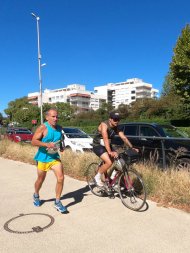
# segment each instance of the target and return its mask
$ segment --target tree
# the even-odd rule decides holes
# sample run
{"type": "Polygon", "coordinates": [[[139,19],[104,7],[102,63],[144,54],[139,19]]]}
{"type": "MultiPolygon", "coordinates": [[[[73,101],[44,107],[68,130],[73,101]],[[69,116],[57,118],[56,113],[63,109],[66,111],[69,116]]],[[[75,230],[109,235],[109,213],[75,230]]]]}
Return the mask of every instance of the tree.
{"type": "Polygon", "coordinates": [[[64,123],[62,122],[69,121],[74,117],[74,116],[77,109],[78,108],[76,108],[68,103],[58,102],[53,104],[45,103],[43,104],[43,108],[44,120],[45,122],[45,111],[46,113],[49,109],[54,108],[58,111],[59,118],[59,122],[57,123],[62,124],[64,123]]]}
{"type": "MultiPolygon", "coordinates": [[[[4,110],[7,115],[8,115],[9,121],[10,122],[18,122],[20,126],[24,126],[30,128],[32,127],[32,120],[36,119],[39,126],[40,122],[40,108],[35,105],[30,104],[28,101],[27,97],[23,97],[10,102],[9,101],[8,108],[4,110]]],[[[60,116],[59,122],[61,123],[65,121],[68,121],[75,116],[76,108],[68,103],[62,103],[58,102],[54,104],[52,104],[44,103],[42,109],[43,107],[43,118],[45,122],[45,112],[49,110],[51,108],[55,108],[58,110],[59,118],[60,116]]]]}
{"type": "Polygon", "coordinates": [[[0,125],[1,125],[3,121],[3,116],[1,112],[0,114],[0,125]]]}
{"type": "Polygon", "coordinates": [[[179,95],[184,103],[189,103],[190,101],[190,25],[188,24],[182,31],[181,35],[178,39],[178,40],[174,49],[174,54],[172,60],[170,64],[170,73],[169,73],[173,87],[178,95],[179,95]]]}
{"type": "Polygon", "coordinates": [[[104,102],[104,104],[103,102],[101,106],[96,112],[96,114],[99,115],[102,120],[107,119],[107,118],[109,115],[109,114],[113,109],[112,105],[109,103],[104,102]]]}
{"type": "Polygon", "coordinates": [[[9,122],[18,122],[19,124],[19,125],[31,128],[32,126],[32,120],[35,119],[39,122],[40,116],[40,109],[36,106],[33,105],[29,103],[27,97],[24,97],[17,99],[8,103],[8,108],[4,110],[5,112],[9,117],[9,122]]]}
{"type": "Polygon", "coordinates": [[[59,117],[60,117],[62,122],[65,121],[67,121],[74,117],[75,111],[76,113],[77,108],[76,108],[68,103],[64,103],[58,102],[56,103],[56,107],[58,111],[59,117]]]}
{"type": "Polygon", "coordinates": [[[117,110],[121,116],[122,119],[126,119],[129,115],[129,105],[124,104],[120,104],[117,109],[117,110]]]}
{"type": "Polygon", "coordinates": [[[167,75],[165,78],[161,93],[161,98],[162,96],[166,96],[170,95],[175,94],[174,86],[172,85],[172,81],[171,74],[169,71],[167,75]]]}
{"type": "Polygon", "coordinates": [[[156,100],[151,98],[145,98],[143,99],[138,99],[134,102],[131,104],[130,111],[129,116],[130,114],[130,118],[135,119],[143,119],[147,117],[146,112],[147,112],[149,108],[153,107],[153,103],[154,104],[156,100]]]}

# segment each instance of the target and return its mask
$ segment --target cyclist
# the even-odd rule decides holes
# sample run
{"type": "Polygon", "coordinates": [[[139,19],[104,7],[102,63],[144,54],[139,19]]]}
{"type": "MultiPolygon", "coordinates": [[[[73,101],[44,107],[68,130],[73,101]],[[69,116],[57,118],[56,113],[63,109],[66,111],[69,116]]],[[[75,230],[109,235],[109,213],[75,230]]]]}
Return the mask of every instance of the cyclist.
{"type": "Polygon", "coordinates": [[[95,177],[96,184],[101,187],[105,185],[103,183],[101,180],[101,175],[104,173],[112,166],[114,159],[118,157],[118,153],[114,150],[113,149],[110,143],[111,143],[111,139],[113,139],[115,135],[119,135],[119,136],[124,142],[126,144],[131,148],[137,151],[138,153],[138,149],[134,148],[128,139],[120,129],[119,130],[118,124],[120,120],[120,116],[118,112],[112,111],[109,116],[109,120],[100,123],[93,139],[93,152],[105,162],[99,167],[99,168],[97,173],[95,177]]]}

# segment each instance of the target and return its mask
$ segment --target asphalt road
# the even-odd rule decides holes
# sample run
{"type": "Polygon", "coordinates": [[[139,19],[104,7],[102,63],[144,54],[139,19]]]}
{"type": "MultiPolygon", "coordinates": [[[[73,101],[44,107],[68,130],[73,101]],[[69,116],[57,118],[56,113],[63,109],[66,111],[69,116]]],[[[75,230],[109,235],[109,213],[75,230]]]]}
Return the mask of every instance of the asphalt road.
{"type": "Polygon", "coordinates": [[[45,182],[41,191],[41,197],[44,202],[41,207],[34,207],[32,202],[33,186],[36,176],[36,170],[35,166],[23,163],[0,158],[0,192],[1,196],[0,211],[0,253],[16,252],[21,253],[50,253],[54,252],[59,253],[65,252],[72,253],[93,253],[97,252],[122,253],[179,253],[190,252],[190,214],[175,209],[159,207],[153,202],[147,201],[147,210],[140,212],[135,212],[128,209],[122,204],[119,198],[112,199],[106,198],[100,198],[91,194],[86,186],[86,183],[67,177],[65,179],[64,193],[62,199],[63,204],[67,205],[69,212],[68,214],[61,214],[53,208],[55,181],[54,174],[49,172],[45,182]]]}

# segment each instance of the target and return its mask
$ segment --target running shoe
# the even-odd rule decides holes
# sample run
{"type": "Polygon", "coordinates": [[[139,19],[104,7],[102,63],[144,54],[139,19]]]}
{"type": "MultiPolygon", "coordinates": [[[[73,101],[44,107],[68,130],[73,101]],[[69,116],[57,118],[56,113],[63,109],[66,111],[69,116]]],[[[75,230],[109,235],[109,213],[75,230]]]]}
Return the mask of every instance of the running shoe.
{"type": "Polygon", "coordinates": [[[35,196],[35,193],[33,196],[33,204],[38,207],[41,205],[41,201],[39,197],[40,196],[35,196]]]}
{"type": "Polygon", "coordinates": [[[66,207],[62,205],[61,201],[60,201],[56,203],[55,201],[54,206],[59,212],[63,213],[67,212],[67,208],[66,207]]]}

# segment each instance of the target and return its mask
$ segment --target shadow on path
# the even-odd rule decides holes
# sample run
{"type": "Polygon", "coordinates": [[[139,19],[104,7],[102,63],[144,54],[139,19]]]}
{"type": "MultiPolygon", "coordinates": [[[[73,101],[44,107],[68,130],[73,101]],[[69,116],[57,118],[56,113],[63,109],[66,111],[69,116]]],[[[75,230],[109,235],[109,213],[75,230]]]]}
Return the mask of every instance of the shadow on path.
{"type": "MultiPolygon", "coordinates": [[[[85,196],[89,195],[85,193],[90,192],[88,185],[87,185],[84,187],[71,192],[67,193],[63,195],[62,194],[61,200],[63,200],[73,198],[74,200],[65,206],[67,207],[67,208],[81,202],[85,196]]],[[[149,206],[147,202],[146,202],[143,207],[137,212],[144,212],[148,210],[149,208],[149,206]]],[[[43,200],[42,198],[41,203],[42,206],[45,202],[50,202],[55,201],[55,198],[50,198],[52,199],[43,200]]],[[[120,198],[118,192],[114,197],[120,198]]],[[[64,206],[64,203],[63,204],[64,206]]]]}
{"type": "MultiPolygon", "coordinates": [[[[84,187],[68,193],[64,194],[61,198],[61,200],[70,199],[68,198],[73,198],[74,200],[70,203],[66,205],[67,208],[81,202],[84,197],[85,196],[87,195],[86,192],[89,192],[89,188],[88,185],[84,187]]],[[[51,198],[51,199],[44,200],[43,198],[41,201],[41,205],[42,205],[46,202],[50,202],[55,201],[55,198],[51,198]]]]}
{"type": "Polygon", "coordinates": [[[67,207],[69,207],[81,202],[85,195],[86,196],[87,196],[86,192],[89,192],[89,187],[87,186],[84,187],[76,190],[77,191],[70,192],[66,194],[65,194],[61,197],[61,201],[62,200],[69,198],[74,198],[74,201],[70,202],[72,203],[67,204],[67,207]]]}

